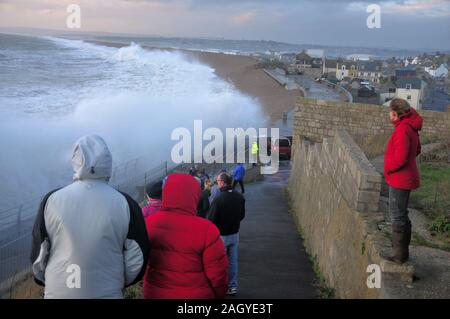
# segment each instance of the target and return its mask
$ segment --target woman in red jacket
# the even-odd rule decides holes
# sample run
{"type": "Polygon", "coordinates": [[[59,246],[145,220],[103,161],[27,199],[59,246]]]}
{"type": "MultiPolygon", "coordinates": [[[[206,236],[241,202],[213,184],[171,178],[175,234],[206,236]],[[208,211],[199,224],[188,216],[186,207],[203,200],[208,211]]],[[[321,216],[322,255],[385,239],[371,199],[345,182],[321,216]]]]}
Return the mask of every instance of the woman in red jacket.
{"type": "Polygon", "coordinates": [[[392,221],[392,234],[393,254],[389,259],[397,263],[404,263],[409,257],[409,246],[411,238],[411,223],[408,216],[408,203],[411,190],[417,189],[420,184],[419,173],[416,162],[416,157],[420,154],[421,146],[418,131],[422,129],[423,118],[403,99],[395,98],[390,102],[390,119],[395,127],[392,135],[388,142],[384,159],[384,174],[386,181],[389,186],[389,210],[392,221]]]}
{"type": "Polygon", "coordinates": [[[144,298],[149,299],[201,299],[224,298],[228,284],[228,262],[224,246],[217,227],[208,220],[196,216],[198,202],[200,198],[201,190],[199,183],[195,178],[187,174],[172,174],[168,178],[163,188],[161,210],[147,217],[146,222],[150,245],[149,260],[144,281],[144,298]]]}

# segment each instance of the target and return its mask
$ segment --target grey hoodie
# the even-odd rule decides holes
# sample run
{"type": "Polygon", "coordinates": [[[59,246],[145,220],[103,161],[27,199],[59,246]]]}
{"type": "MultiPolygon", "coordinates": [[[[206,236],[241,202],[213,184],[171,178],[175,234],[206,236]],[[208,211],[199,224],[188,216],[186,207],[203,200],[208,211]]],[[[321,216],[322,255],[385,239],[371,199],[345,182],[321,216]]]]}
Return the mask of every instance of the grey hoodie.
{"type": "Polygon", "coordinates": [[[33,238],[31,260],[36,283],[45,285],[45,298],[122,298],[124,287],[140,280],[145,271],[149,246],[145,225],[139,205],[128,195],[117,191],[108,184],[112,169],[112,159],[110,151],[102,138],[96,135],[81,137],[75,145],[72,158],[72,164],[74,172],[74,182],[64,188],[52,191],[45,196],[41,203],[33,230],[33,238]]]}

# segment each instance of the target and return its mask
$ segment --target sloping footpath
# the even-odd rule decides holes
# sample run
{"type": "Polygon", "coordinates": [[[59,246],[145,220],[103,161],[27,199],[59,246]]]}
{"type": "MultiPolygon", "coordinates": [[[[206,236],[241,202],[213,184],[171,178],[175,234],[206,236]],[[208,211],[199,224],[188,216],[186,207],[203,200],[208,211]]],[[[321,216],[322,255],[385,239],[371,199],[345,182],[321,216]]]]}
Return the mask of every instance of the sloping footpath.
{"type": "Polygon", "coordinates": [[[290,162],[281,162],[279,172],[273,175],[265,175],[263,180],[247,185],[245,193],[246,201],[246,217],[242,223],[240,232],[239,265],[239,291],[236,298],[283,298],[287,299],[302,298],[314,298],[318,296],[315,277],[312,266],[289,210],[284,193],[291,170],[290,162]]]}

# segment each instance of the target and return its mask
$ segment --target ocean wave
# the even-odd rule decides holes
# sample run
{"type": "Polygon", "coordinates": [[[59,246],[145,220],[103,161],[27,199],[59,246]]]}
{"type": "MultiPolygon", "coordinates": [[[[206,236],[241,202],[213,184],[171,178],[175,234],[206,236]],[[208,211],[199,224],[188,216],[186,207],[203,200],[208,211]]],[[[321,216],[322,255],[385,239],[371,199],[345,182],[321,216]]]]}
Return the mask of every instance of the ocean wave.
{"type": "MultiPolygon", "coordinates": [[[[0,148],[9,150],[0,159],[1,194],[8,194],[8,202],[20,202],[25,192],[28,196],[39,195],[55,186],[70,182],[71,177],[70,156],[72,146],[76,139],[82,135],[95,133],[104,137],[111,149],[115,165],[137,157],[145,158],[145,166],[150,167],[168,158],[173,142],[169,137],[174,128],[183,127],[192,129],[194,120],[203,119],[204,128],[213,127],[224,129],[228,127],[259,127],[266,121],[257,100],[238,91],[230,83],[217,77],[213,69],[178,52],[159,50],[146,50],[136,43],[120,48],[107,47],[78,40],[47,37],[37,40],[43,48],[38,58],[32,56],[36,51],[19,52],[26,58],[45,64],[47,81],[43,83],[39,74],[33,74],[35,68],[29,68],[26,87],[22,84],[17,96],[2,98],[3,106],[0,110],[0,148]],[[22,94],[27,89],[30,93],[22,94]]],[[[20,70],[20,65],[15,65],[16,70],[20,70]]]]}

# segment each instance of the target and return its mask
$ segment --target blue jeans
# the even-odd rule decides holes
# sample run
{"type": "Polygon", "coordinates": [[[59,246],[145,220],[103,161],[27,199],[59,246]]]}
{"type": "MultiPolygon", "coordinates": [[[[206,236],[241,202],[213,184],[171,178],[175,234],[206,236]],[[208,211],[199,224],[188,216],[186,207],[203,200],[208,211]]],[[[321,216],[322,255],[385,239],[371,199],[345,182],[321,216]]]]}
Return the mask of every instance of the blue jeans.
{"type": "Polygon", "coordinates": [[[238,253],[239,237],[239,233],[234,234],[225,236],[221,236],[225,246],[229,262],[229,288],[238,288],[238,253]]]}

